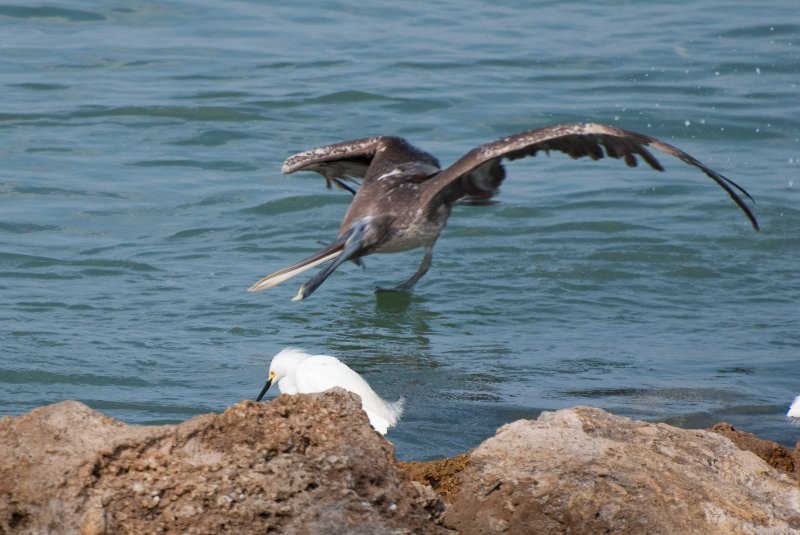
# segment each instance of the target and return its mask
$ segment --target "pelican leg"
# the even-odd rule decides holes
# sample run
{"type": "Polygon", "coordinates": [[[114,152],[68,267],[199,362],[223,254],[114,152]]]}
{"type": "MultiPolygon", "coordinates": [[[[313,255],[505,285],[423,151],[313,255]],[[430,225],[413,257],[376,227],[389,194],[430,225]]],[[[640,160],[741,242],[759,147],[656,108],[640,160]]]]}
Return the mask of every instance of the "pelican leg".
{"type": "Polygon", "coordinates": [[[416,273],[405,282],[393,288],[386,289],[382,288],[376,288],[376,292],[410,292],[418,281],[427,273],[432,263],[433,246],[425,247],[425,253],[421,264],[416,273]]]}

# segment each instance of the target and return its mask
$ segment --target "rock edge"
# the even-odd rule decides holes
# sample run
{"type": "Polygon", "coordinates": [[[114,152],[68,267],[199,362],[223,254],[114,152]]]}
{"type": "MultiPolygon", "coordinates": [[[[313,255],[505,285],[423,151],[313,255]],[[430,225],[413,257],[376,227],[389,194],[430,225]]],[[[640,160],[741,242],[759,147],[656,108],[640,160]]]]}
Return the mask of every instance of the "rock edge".
{"type": "Polygon", "coordinates": [[[584,406],[541,414],[536,421],[521,420],[504,426],[471,453],[428,463],[397,463],[392,445],[371,428],[357,397],[340,389],[318,394],[279,397],[268,403],[240,402],[221,414],[206,414],[173,426],[129,426],[73,401],[38,408],[23,416],[0,418],[0,533],[319,533],[642,533],[791,533],[800,530],[800,488],[793,478],[772,468],[759,457],[734,445],[739,443],[787,471],[796,470],[795,453],[720,424],[711,432],[640,422],[584,406]]]}

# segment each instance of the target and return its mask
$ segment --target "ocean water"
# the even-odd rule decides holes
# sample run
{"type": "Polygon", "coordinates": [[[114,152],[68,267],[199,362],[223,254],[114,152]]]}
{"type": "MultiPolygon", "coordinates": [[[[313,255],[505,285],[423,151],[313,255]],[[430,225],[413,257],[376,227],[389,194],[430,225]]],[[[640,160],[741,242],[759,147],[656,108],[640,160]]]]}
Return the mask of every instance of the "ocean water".
{"type": "Polygon", "coordinates": [[[426,459],[459,453],[477,445],[503,423],[574,405],[596,405],[617,414],[695,428],[727,420],[739,428],[792,446],[800,435],[784,416],[800,385],[800,24],[795,1],[759,2],[476,2],[299,2],[139,0],[130,2],[47,0],[34,4],[14,0],[0,4],[0,415],[16,415],[56,401],[75,398],[113,417],[138,425],[176,422],[256,397],[272,355],[287,345],[335,355],[363,374],[381,396],[406,399],[406,414],[389,435],[402,459],[426,459]],[[696,170],[664,154],[665,174],[613,160],[583,161],[556,154],[512,162],[497,206],[456,208],[435,250],[433,267],[411,296],[375,295],[372,288],[401,283],[417,268],[422,251],[367,257],[365,269],[343,265],[310,299],[290,302],[305,276],[255,295],[245,289],[262,276],[300,259],[334,238],[350,194],[328,190],[314,174],[280,175],[281,162],[293,153],[327,143],[375,134],[402,135],[449,164],[474,146],[520,130],[571,121],[596,121],[648,133],[682,148],[748,189],[763,230],[757,234],[723,191],[696,170]]]}

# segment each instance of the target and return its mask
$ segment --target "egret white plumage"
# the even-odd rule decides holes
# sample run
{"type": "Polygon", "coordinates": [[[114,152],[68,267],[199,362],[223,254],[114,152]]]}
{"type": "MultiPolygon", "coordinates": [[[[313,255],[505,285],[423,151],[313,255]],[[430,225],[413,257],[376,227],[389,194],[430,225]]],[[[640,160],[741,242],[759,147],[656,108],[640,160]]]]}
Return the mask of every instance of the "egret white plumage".
{"type": "Polygon", "coordinates": [[[800,396],[797,396],[791,405],[787,413],[787,418],[793,423],[800,426],[800,396]]]}
{"type": "Polygon", "coordinates": [[[277,382],[281,393],[290,394],[322,392],[335,387],[339,387],[356,394],[361,398],[362,406],[375,430],[385,435],[389,427],[396,425],[402,413],[404,402],[403,398],[393,403],[382,400],[361,376],[335,357],[327,355],[311,355],[298,348],[286,348],[275,355],[270,365],[268,379],[256,401],[260,401],[273,383],[277,382]]]}

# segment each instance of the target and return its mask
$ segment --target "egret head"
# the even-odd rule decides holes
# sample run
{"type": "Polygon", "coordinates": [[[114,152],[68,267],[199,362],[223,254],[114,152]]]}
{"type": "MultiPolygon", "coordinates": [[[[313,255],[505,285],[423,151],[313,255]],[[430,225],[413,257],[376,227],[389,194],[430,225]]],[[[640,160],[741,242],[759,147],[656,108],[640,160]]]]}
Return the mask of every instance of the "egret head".
{"type": "Polygon", "coordinates": [[[282,393],[293,394],[297,393],[297,389],[294,376],[297,368],[301,362],[310,356],[301,350],[294,348],[286,348],[274,356],[270,365],[268,379],[257,398],[256,401],[260,401],[269,389],[273,383],[277,382],[282,393]]]}
{"type": "Polygon", "coordinates": [[[274,371],[270,370],[269,372],[268,379],[265,384],[255,401],[260,402],[263,397],[269,389],[272,384],[274,380],[276,375],[274,371]]]}

